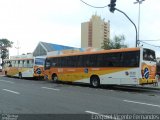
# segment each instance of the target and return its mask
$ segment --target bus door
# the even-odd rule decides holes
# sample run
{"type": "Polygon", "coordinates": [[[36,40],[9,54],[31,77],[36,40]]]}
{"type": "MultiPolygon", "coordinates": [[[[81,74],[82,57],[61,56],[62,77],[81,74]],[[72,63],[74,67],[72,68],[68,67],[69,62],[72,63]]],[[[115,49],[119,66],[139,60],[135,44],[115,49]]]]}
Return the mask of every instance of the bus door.
{"type": "Polygon", "coordinates": [[[61,65],[62,61],[60,57],[56,57],[52,58],[48,58],[46,59],[46,63],[45,67],[46,65],[45,72],[48,72],[46,73],[50,76],[48,76],[50,80],[53,80],[53,77],[56,75],[58,78],[58,80],[63,80],[64,79],[63,76],[64,78],[63,74],[64,72],[64,68],[60,67],[63,65],[61,65]]]}
{"type": "Polygon", "coordinates": [[[44,75],[44,79],[49,80],[47,79],[51,79],[50,68],[51,70],[51,60],[47,58],[45,61],[45,65],[44,70],[45,68],[44,75]]]}

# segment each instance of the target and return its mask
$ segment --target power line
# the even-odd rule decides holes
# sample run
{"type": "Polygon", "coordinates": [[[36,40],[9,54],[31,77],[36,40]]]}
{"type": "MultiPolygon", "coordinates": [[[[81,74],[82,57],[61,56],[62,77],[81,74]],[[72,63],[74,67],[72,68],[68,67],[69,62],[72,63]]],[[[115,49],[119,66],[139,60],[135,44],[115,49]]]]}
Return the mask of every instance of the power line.
{"type": "Polygon", "coordinates": [[[160,40],[140,40],[143,41],[160,41],[160,40]]]}
{"type": "Polygon", "coordinates": [[[148,45],[156,47],[160,47],[160,46],[158,46],[147,43],[140,40],[139,41],[148,45]]]}
{"type": "Polygon", "coordinates": [[[107,6],[109,5],[100,7],[98,6],[94,6],[87,3],[82,0],[80,0],[80,1],[89,6],[95,8],[104,8],[109,7],[107,6]]]}

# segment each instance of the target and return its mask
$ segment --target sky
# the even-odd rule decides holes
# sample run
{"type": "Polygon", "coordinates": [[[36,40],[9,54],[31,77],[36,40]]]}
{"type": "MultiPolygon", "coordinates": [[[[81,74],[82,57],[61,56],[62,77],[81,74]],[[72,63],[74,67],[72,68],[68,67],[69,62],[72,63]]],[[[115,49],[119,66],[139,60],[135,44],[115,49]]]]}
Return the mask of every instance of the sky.
{"type": "MultiPolygon", "coordinates": [[[[102,9],[98,8],[94,8],[90,7],[83,3],[79,0],[38,0],[0,0],[0,39],[5,38],[9,40],[14,42],[13,47],[9,49],[10,55],[12,56],[14,55],[33,52],[40,41],[69,46],[76,47],[81,47],[81,23],[85,22],[90,20],[91,16],[96,14],[106,21],[110,21],[110,37],[112,38],[116,35],[124,35],[126,39],[125,42],[129,47],[135,47],[135,28],[131,23],[123,14],[116,11],[113,13],[110,12],[108,7],[102,9]]],[[[140,31],[139,36],[140,40],[158,40],[156,41],[143,41],[151,45],[144,44],[143,42],[143,46],[154,49],[156,52],[157,57],[160,57],[160,47],[154,47],[156,46],[160,46],[160,10],[160,0],[145,0],[140,6],[140,31]]],[[[138,28],[138,4],[134,4],[135,0],[117,0],[116,7],[126,13],[130,18],[136,25],[138,28]]],[[[94,6],[105,6],[109,4],[111,0],[82,0],[94,6]]]]}

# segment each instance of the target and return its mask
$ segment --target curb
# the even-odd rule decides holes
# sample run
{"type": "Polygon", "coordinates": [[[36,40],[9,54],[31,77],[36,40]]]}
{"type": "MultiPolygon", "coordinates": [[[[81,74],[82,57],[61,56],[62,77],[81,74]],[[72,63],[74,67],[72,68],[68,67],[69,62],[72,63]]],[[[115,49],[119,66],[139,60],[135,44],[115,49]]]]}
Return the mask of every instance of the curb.
{"type": "Polygon", "coordinates": [[[158,87],[153,87],[141,86],[137,86],[125,85],[121,85],[118,87],[125,87],[123,88],[127,87],[131,88],[135,89],[133,88],[137,89],[140,88],[138,89],[151,90],[160,90],[160,82],[158,87]]]}
{"type": "Polygon", "coordinates": [[[139,88],[145,89],[156,90],[160,90],[160,87],[141,87],[139,88]]]}

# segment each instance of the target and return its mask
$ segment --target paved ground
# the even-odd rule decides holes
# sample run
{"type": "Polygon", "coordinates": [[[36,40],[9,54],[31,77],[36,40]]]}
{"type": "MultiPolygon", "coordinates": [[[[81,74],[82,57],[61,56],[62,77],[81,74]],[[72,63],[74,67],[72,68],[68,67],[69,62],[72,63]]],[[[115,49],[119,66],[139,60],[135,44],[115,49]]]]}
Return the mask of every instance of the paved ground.
{"type": "MultiPolygon", "coordinates": [[[[82,117],[87,117],[87,120],[98,116],[93,115],[116,114],[147,114],[158,114],[160,110],[160,91],[145,90],[137,88],[127,88],[115,87],[109,88],[104,86],[98,89],[92,88],[88,86],[80,85],[61,84],[51,83],[46,81],[42,81],[28,80],[4,77],[0,77],[0,111],[3,115],[10,114],[18,115],[18,117],[23,119],[21,120],[28,120],[23,116],[19,115],[20,114],[30,115],[28,119],[32,120],[31,117],[35,120],[45,119],[49,116],[46,114],[57,115],[58,120],[64,119],[64,117],[70,119],[75,119],[79,118],[81,120],[82,117]],[[89,116],[83,116],[84,115],[91,115],[89,116]],[[77,116],[81,114],[82,116],[77,116]]],[[[49,120],[56,116],[51,116],[49,120]]]]}
{"type": "Polygon", "coordinates": [[[36,118],[42,115],[39,114],[56,114],[60,116],[71,115],[78,115],[82,114],[93,115],[90,118],[94,115],[115,114],[159,114],[160,108],[160,90],[151,90],[135,88],[125,87],[126,88],[120,87],[112,87],[104,86],[98,89],[92,88],[87,85],[76,85],[60,83],[59,84],[46,81],[42,81],[28,80],[12,78],[4,77],[0,77],[0,113],[6,114],[11,113],[16,115],[19,114],[30,114],[34,115],[37,114],[36,118]]]}

